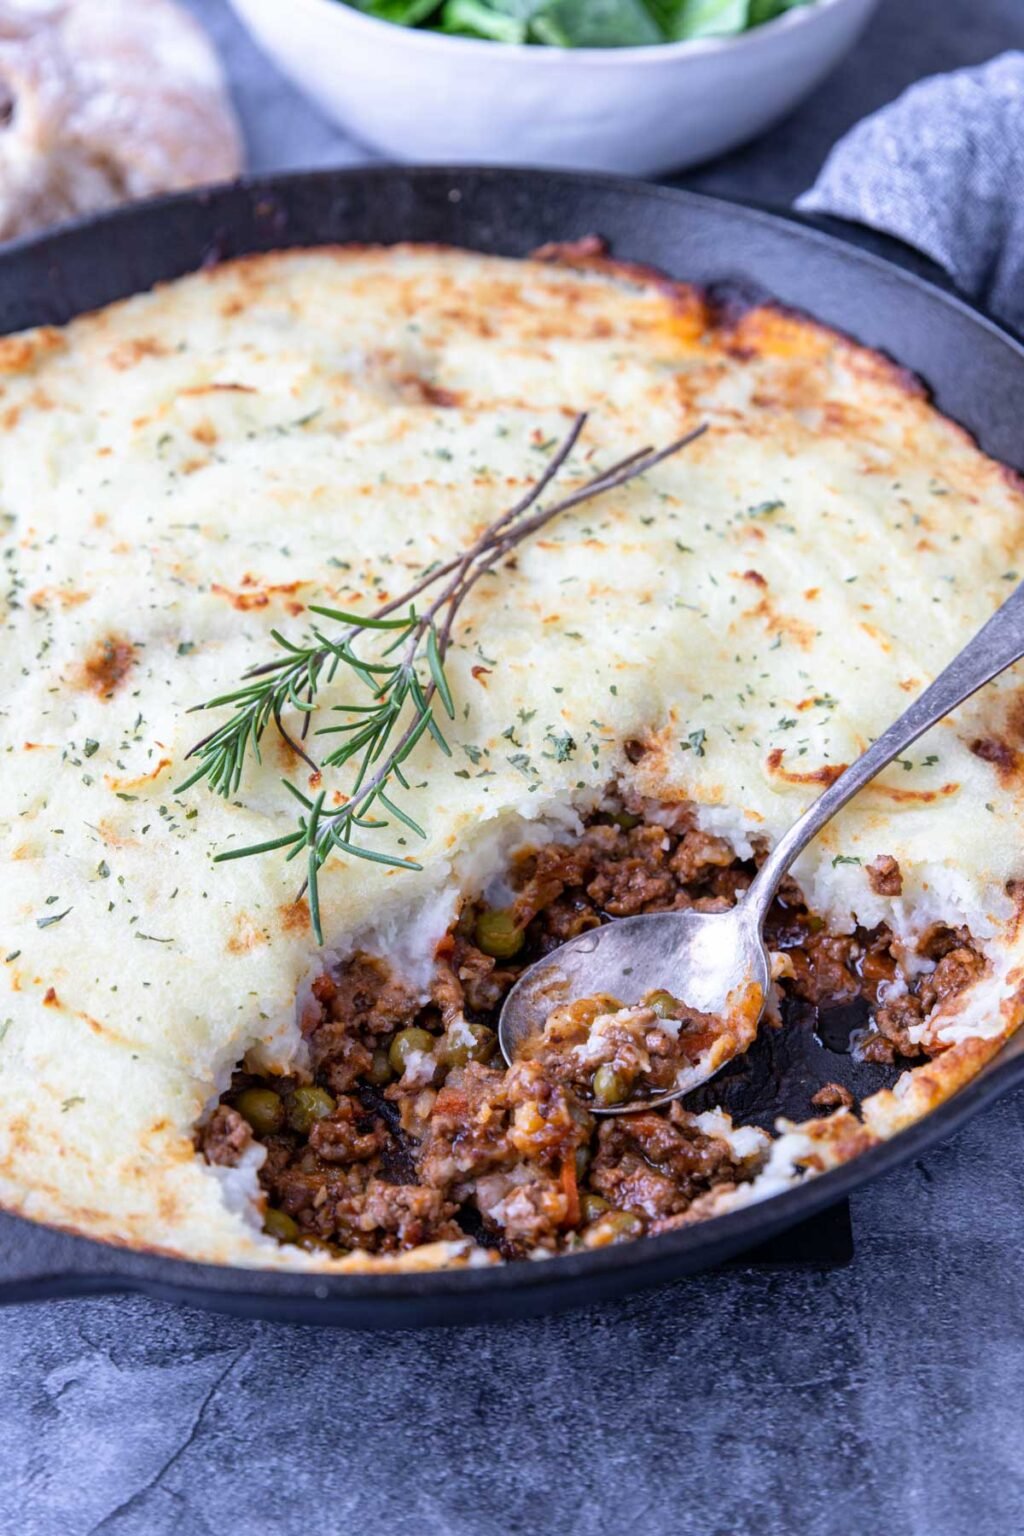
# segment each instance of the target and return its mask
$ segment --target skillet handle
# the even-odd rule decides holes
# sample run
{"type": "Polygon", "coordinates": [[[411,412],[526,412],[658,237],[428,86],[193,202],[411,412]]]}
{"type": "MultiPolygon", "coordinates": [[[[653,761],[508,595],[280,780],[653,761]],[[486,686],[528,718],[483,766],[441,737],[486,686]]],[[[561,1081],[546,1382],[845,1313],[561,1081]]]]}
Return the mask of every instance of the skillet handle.
{"type": "Polygon", "coordinates": [[[134,1288],[126,1271],[131,1257],[120,1250],[5,1213],[0,1212],[0,1306],[28,1301],[123,1292],[134,1288]]]}

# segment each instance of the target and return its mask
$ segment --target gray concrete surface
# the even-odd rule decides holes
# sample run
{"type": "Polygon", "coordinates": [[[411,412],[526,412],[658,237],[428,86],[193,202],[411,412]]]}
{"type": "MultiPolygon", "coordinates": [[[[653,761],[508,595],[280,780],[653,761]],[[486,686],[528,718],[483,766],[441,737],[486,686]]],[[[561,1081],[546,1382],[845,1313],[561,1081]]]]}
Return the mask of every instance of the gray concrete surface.
{"type": "Polygon", "coordinates": [[[367,1532],[395,1536],[587,1536],[603,1531],[663,1536],[1016,1536],[1024,1526],[1024,1266],[1019,1262],[1024,1221],[1024,1096],[1018,1094],[924,1161],[865,1191],[855,1202],[856,1259],[846,1270],[788,1275],[740,1272],[698,1278],[615,1304],[547,1319],[451,1332],[357,1335],[234,1321],[134,1300],[49,1304],[0,1316],[3,1419],[0,1531],[21,1536],[256,1536],[367,1532]]]}
{"type": "MultiPolygon", "coordinates": [[[[1015,1094],[936,1153],[862,1192],[854,1201],[856,1260],[844,1271],[783,1275],[734,1270],[558,1318],[447,1333],[365,1336],[238,1322],[129,1298],[45,1304],[0,1314],[0,1536],[254,1536],[378,1532],[390,1536],[586,1536],[599,1531],[695,1536],[1015,1536],[1024,1529],[1024,1178],[1024,1094],[1015,1094]]],[[[690,184],[768,202],[789,199],[810,180],[832,137],[916,76],[1024,44],[1023,0],[885,0],[875,29],[834,79],[788,123],[756,146],[687,178],[690,184]]],[[[192,0],[226,50],[256,166],[340,163],[359,154],[276,79],[237,29],[221,0],[192,0]]]]}

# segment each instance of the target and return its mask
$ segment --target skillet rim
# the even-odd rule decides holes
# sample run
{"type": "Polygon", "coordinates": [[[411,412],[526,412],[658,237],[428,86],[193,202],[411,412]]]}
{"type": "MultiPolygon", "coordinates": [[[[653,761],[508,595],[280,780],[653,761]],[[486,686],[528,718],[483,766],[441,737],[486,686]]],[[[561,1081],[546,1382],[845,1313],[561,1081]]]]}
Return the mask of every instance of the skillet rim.
{"type": "MultiPolygon", "coordinates": [[[[755,224],[799,242],[817,245],[837,259],[872,268],[880,275],[915,288],[1013,351],[1024,366],[1024,340],[978,304],[963,296],[934,261],[895,238],[843,219],[805,214],[796,210],[609,173],[483,164],[434,165],[371,164],[245,175],[228,181],[129,202],[97,214],[78,216],[48,230],[18,236],[0,244],[0,336],[12,333],[3,316],[3,270],[17,259],[69,244],[94,232],[150,223],[190,205],[205,210],[238,193],[252,198],[254,222],[262,215],[268,219],[266,232],[278,239],[237,249],[221,249],[227,230],[213,226],[204,264],[211,265],[245,255],[312,245],[309,239],[289,240],[286,229],[271,222],[282,210],[273,203],[279,192],[331,183],[344,185],[368,181],[408,184],[437,182],[487,184],[520,182],[592,189],[733,217],[740,224],[755,224]],[[858,242],[858,231],[867,241],[877,241],[930,269],[926,274],[858,242]]],[[[173,273],[178,277],[197,270],[196,263],[185,263],[173,273]]],[[[453,185],[452,204],[461,204],[464,190],[453,185]]],[[[123,290],[124,297],[149,291],[141,286],[123,290]]],[[[371,246],[396,243],[352,240],[346,243],[371,246]]],[[[68,318],[93,312],[88,308],[74,308],[68,318]]],[[[150,287],[175,279],[158,275],[150,287]]],[[[345,244],[333,237],[312,244],[345,244]]],[[[94,307],[101,308],[118,300],[110,297],[94,307]]],[[[824,320],[827,327],[841,331],[839,324],[824,320]]],[[[28,321],[27,326],[64,322],[28,321]]],[[[457,249],[483,249],[450,243],[457,249]]],[[[766,288],[758,297],[773,297],[766,288]]]]}
{"type": "MultiPolygon", "coordinates": [[[[31,1277],[0,1278],[0,1302],[128,1290],[255,1314],[282,1315],[274,1301],[295,1303],[305,1320],[396,1327],[551,1309],[703,1270],[778,1234],[937,1143],[1014,1084],[1024,1072],[1024,1046],[1019,1035],[964,1087],[918,1122],[847,1164],[755,1205],[673,1233],[545,1261],[405,1274],[342,1275],[207,1265],[142,1249],[126,1248],[3,1212],[0,1221],[16,1243],[19,1228],[32,1227],[34,1249],[42,1248],[44,1263],[31,1277]],[[459,1302],[483,1302],[477,1315],[458,1313],[459,1302]],[[528,1300],[525,1308],[509,1304],[515,1294],[528,1300]]],[[[257,176],[132,204],[9,243],[0,253],[0,333],[53,320],[7,322],[6,277],[19,263],[51,260],[48,276],[89,261],[89,242],[98,235],[129,242],[190,207],[203,212],[209,224],[207,255],[217,260],[264,250],[334,243],[336,237],[288,239],[289,230],[275,222],[289,193],[366,185],[445,189],[456,207],[468,192],[518,187],[613,194],[639,206],[665,206],[734,220],[737,227],[767,230],[791,243],[795,256],[808,243],[839,267],[859,264],[878,280],[908,285],[939,311],[949,311],[1011,353],[1024,381],[1024,345],[990,316],[924,276],[796,218],[738,201],[608,175],[494,167],[366,166],[257,176]],[[225,230],[217,222],[218,210],[248,197],[251,225],[225,230]]],[[[193,259],[119,289],[124,297],[197,268],[193,259]]],[[[45,287],[36,294],[14,294],[15,302],[41,305],[45,287]]],[[[63,318],[88,311],[77,304],[63,318]]]]}

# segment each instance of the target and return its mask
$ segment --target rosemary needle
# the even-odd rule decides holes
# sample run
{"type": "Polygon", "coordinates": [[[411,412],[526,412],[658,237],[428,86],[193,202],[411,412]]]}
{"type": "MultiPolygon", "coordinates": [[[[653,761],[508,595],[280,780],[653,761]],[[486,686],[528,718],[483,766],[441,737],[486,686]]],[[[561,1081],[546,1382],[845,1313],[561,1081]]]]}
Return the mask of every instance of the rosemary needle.
{"type": "Polygon", "coordinates": [[[643,448],[605,469],[548,507],[531,511],[566,463],[587,421],[580,414],[536,481],[514,505],[500,514],[465,551],[427,572],[404,592],[367,616],[311,604],[310,613],[343,627],[335,634],[313,625],[308,646],[296,645],[276,630],[270,632],[281,654],[246,671],[237,687],[196,707],[204,710],[231,706],[232,715],[188,752],[198,767],[175,791],[181,794],[205,778],[208,788],[229,799],[237,793],[250,750],[258,763],[263,735],[272,721],[281,738],[313,771],[355,763],[356,773],[349,795],[340,805],[325,807],[326,789],[311,798],[287,779],[282,782],[300,806],[296,827],[281,838],[216,854],[217,862],[286,849],[288,860],[305,855],[305,879],[298,896],[308,891],[311,921],[317,942],[323,944],[317,876],[335,851],[402,869],[421,869],[411,858],[398,858],[367,845],[364,835],[398,821],[421,840],[427,833],[396,800],[409,786],[402,768],[422,737],[429,734],[443,753],[452,756],[438,716],[455,719],[455,704],[444,666],[459,609],[473,587],[515,547],[565,511],[632,480],[691,443],[708,429],[703,424],[661,450],[643,448]],[[344,666],[364,690],[363,701],[334,706],[343,721],[318,727],[316,736],[339,738],[318,766],[305,746],[320,687],[331,682],[344,666]],[[374,631],[391,636],[380,657],[370,662],[352,648],[361,636],[374,631]],[[286,730],[282,714],[290,707],[302,717],[301,741],[286,730]],[[438,588],[420,612],[415,604],[422,593],[438,588]]]}

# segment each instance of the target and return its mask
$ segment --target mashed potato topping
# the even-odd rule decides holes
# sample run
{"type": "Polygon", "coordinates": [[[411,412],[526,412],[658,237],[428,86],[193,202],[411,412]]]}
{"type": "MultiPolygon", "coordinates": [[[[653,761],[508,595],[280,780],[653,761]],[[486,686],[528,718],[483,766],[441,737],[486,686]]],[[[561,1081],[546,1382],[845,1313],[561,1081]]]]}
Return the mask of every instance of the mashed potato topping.
{"type": "MultiPolygon", "coordinates": [[[[726,863],[768,845],[942,666],[1001,601],[1024,564],[1024,498],[1012,476],[982,455],[893,365],[809,322],[769,308],[717,310],[694,291],[605,263],[514,262],[431,248],[294,251],[231,262],[73,322],[0,341],[0,495],[4,570],[0,929],[7,991],[0,1012],[0,1199],[6,1207],[103,1237],[222,1262],[295,1265],[452,1262],[468,1252],[458,1237],[391,1257],[310,1255],[261,1235],[256,1151],[218,1171],[196,1154],[194,1134],[243,1060],[263,1071],[309,1074],[308,1043],[299,1026],[316,977],[362,949],[385,955],[423,996],[460,891],[482,892],[518,844],[569,840],[622,774],[647,803],[686,808],[726,863]],[[472,595],[447,666],[457,706],[452,763],[425,737],[411,762],[409,808],[427,832],[419,875],[336,858],[320,877],[328,957],[317,951],[293,866],[269,856],[213,866],[215,852],[281,836],[295,821],[279,780],[299,770],[286,744],[271,740],[231,801],[175,790],[200,727],[189,708],[228,688],[270,650],[270,629],[301,636],[310,603],[370,609],[459,548],[520,493],[579,410],[591,415],[567,478],[708,420],[705,437],[640,481],[562,517],[472,595]]],[[[970,930],[986,967],[917,1020],[918,1043],[941,1051],[866,1105],[854,1137],[890,1133],[973,1073],[1020,1019],[1018,896],[1024,707],[1012,673],[930,733],[854,802],[801,857],[794,872],[809,908],[840,935],[887,925],[912,971],[935,965],[916,945],[935,923],[970,930]],[[900,884],[878,877],[879,859],[898,865],[900,884]]],[[[835,1156],[842,1109],[801,1141],[803,1166],[835,1156]]],[[[401,856],[403,829],[394,824],[381,844],[401,856]]]]}

